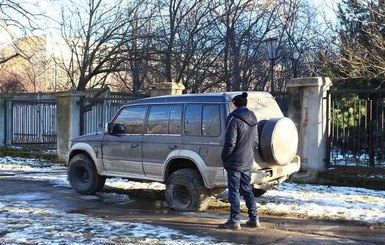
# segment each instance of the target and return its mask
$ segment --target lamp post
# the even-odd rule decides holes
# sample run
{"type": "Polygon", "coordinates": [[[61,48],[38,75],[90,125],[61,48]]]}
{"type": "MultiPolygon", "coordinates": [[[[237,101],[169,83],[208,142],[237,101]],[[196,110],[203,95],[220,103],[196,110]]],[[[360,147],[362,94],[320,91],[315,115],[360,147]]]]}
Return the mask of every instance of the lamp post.
{"type": "Polygon", "coordinates": [[[278,39],[275,37],[270,37],[272,38],[265,39],[264,42],[265,43],[267,48],[268,58],[271,62],[270,72],[271,84],[271,92],[274,92],[274,64],[276,57],[277,43],[278,39]]]}

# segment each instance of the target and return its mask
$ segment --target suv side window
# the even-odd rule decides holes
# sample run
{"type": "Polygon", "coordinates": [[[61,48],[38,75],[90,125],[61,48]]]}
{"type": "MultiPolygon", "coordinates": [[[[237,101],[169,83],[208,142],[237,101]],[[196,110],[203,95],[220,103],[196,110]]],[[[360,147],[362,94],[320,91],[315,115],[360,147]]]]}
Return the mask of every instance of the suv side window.
{"type": "Polygon", "coordinates": [[[181,134],[181,124],[182,106],[178,105],[155,105],[151,107],[148,120],[146,132],[148,134],[181,134]]]}
{"type": "Polygon", "coordinates": [[[169,126],[168,124],[169,130],[169,134],[181,134],[182,114],[182,105],[175,105],[171,107],[169,122],[169,126]]]}
{"type": "Polygon", "coordinates": [[[144,121],[147,111],[147,106],[136,106],[132,107],[125,107],[119,114],[114,122],[115,123],[123,124],[126,127],[124,133],[127,134],[143,134],[144,126],[144,121]]]}
{"type": "Polygon", "coordinates": [[[205,105],[204,107],[203,105],[202,122],[202,134],[208,136],[219,136],[220,134],[220,119],[219,106],[217,105],[205,105]]]}
{"type": "Polygon", "coordinates": [[[193,136],[197,136],[201,135],[201,121],[202,109],[202,105],[188,105],[187,107],[186,105],[185,125],[185,134],[188,135],[193,136]]]}
{"type": "Polygon", "coordinates": [[[202,136],[200,135],[209,136],[220,136],[220,114],[218,105],[189,105],[186,107],[185,126],[185,134],[192,136],[202,136]]]}

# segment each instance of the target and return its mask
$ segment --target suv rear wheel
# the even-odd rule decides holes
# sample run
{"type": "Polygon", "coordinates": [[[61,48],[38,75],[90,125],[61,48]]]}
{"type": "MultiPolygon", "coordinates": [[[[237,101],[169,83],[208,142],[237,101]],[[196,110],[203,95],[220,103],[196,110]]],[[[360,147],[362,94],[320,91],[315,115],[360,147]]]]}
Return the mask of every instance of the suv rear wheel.
{"type": "Polygon", "coordinates": [[[166,189],[165,193],[169,208],[182,211],[204,211],[207,207],[207,191],[204,185],[201,177],[198,171],[193,169],[181,169],[174,172],[168,179],[166,183],[166,189]]]}
{"type": "Polygon", "coordinates": [[[106,179],[106,177],[98,174],[95,166],[92,160],[85,154],[80,154],[73,157],[70,161],[68,168],[68,177],[70,184],[78,193],[83,194],[93,194],[101,190],[104,186],[106,179]]]}

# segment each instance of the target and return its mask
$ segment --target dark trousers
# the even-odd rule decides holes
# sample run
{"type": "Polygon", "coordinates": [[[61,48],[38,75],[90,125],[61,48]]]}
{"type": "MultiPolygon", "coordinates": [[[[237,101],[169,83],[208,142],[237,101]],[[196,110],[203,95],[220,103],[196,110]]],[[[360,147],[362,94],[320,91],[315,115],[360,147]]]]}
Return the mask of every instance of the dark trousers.
{"type": "Polygon", "coordinates": [[[250,185],[251,179],[251,171],[245,171],[243,172],[227,169],[228,187],[228,200],[231,206],[230,211],[230,220],[236,223],[240,222],[240,196],[242,195],[246,203],[248,209],[248,213],[249,219],[255,221],[257,218],[258,212],[257,214],[255,198],[253,194],[251,184],[250,185]]]}

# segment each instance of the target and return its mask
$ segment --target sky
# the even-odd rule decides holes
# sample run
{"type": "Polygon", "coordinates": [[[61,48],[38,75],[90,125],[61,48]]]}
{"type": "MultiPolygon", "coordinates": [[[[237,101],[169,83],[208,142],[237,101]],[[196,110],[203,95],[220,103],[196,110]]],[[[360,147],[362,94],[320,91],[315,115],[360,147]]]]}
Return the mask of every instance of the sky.
{"type": "MultiPolygon", "coordinates": [[[[39,0],[41,1],[33,0],[24,0],[22,6],[27,9],[32,13],[41,13],[46,16],[47,16],[53,20],[59,21],[61,18],[60,9],[59,5],[65,4],[65,1],[61,0],[39,0]]],[[[322,16],[321,12],[325,12],[328,20],[335,19],[335,14],[333,10],[332,10],[340,0],[312,0],[308,2],[314,6],[319,7],[321,16],[322,16]]],[[[35,30],[34,33],[35,35],[44,34],[49,34],[58,33],[57,25],[54,25],[45,18],[37,16],[34,22],[39,25],[50,23],[47,27],[42,30],[35,30]],[[52,28],[52,26],[56,26],[56,29],[52,28]]],[[[0,47],[7,44],[12,40],[12,36],[11,36],[0,27],[0,47]]],[[[17,36],[23,35],[18,28],[13,28],[8,26],[8,28],[11,28],[11,32],[14,37],[19,37],[17,36]]],[[[27,23],[25,18],[21,18],[19,21],[22,23],[27,23]]]]}
{"type": "MultiPolygon", "coordinates": [[[[163,227],[137,223],[110,221],[79,214],[69,214],[51,207],[32,206],[29,201],[41,198],[39,193],[33,193],[28,195],[24,194],[7,196],[0,196],[0,240],[0,244],[9,243],[17,244],[27,242],[39,244],[74,244],[115,242],[129,244],[227,244],[210,237],[201,237],[184,234],[179,231],[163,227]]],[[[285,182],[275,190],[271,190],[261,197],[257,198],[257,206],[260,214],[271,214],[322,219],[359,221],[369,227],[385,226],[385,191],[377,191],[363,188],[345,187],[335,187],[320,185],[298,184],[285,182]]],[[[56,186],[62,186],[69,187],[66,177],[66,168],[61,166],[55,166],[50,162],[43,162],[38,159],[30,159],[14,157],[0,157],[0,174],[12,176],[16,178],[26,178],[51,182],[56,186]]],[[[164,189],[164,184],[150,183],[129,182],[118,178],[108,179],[106,185],[116,187],[128,189],[133,188],[141,188],[164,189]]],[[[128,201],[130,196],[116,193],[103,193],[103,197],[108,199],[117,198],[128,201]]],[[[226,192],[212,198],[217,202],[228,206],[226,192]]]]}
{"type": "Polygon", "coordinates": [[[309,3],[314,5],[314,6],[318,8],[321,20],[325,16],[327,21],[331,21],[333,22],[337,20],[336,14],[335,10],[337,9],[337,4],[341,1],[339,0],[310,0],[309,3]]]}

